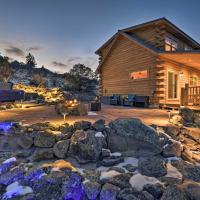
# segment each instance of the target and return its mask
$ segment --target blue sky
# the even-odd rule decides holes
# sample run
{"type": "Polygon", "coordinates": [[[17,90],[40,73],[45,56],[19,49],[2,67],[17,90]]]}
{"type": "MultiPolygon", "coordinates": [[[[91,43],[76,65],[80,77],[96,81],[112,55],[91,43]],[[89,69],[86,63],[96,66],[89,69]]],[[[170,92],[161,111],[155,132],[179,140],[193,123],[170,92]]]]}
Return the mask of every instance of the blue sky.
{"type": "Polygon", "coordinates": [[[94,69],[97,68],[98,58],[93,52],[119,29],[125,28],[143,22],[162,17],[166,17],[195,39],[200,42],[200,23],[199,25],[200,14],[199,10],[200,6],[200,0],[169,0],[165,1],[161,0],[0,0],[0,51],[2,54],[21,61],[25,61],[25,56],[29,51],[34,55],[39,66],[43,65],[54,71],[64,72],[69,70],[75,63],[83,63],[94,69]]]}

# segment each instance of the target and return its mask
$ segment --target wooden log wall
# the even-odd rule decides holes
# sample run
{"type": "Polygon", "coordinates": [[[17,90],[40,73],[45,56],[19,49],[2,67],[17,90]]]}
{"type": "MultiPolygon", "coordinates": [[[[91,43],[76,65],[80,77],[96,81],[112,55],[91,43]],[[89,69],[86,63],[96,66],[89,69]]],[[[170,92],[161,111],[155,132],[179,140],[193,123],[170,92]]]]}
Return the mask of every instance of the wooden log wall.
{"type": "Polygon", "coordinates": [[[123,36],[120,36],[113,47],[112,51],[105,61],[101,67],[101,81],[102,95],[106,96],[110,96],[114,94],[120,94],[124,95],[131,94],[143,95],[152,96],[153,92],[155,89],[156,67],[155,69],[156,63],[156,56],[150,51],[144,48],[137,44],[135,44],[131,41],[123,36]],[[149,76],[147,79],[133,80],[130,78],[130,74],[135,71],[141,71],[144,70],[148,70],[149,76]]]}

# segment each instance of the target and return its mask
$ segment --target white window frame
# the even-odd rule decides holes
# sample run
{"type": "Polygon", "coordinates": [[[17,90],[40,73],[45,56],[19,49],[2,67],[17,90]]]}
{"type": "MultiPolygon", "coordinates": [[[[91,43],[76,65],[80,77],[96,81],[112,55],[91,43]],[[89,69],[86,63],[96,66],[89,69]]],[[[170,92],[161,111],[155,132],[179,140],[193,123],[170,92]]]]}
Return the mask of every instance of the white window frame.
{"type": "Polygon", "coordinates": [[[197,75],[190,75],[189,80],[189,85],[192,86],[198,86],[198,82],[199,80],[197,75]],[[196,79],[196,84],[192,83],[191,85],[191,78],[196,78],[197,80],[196,79]]]}
{"type": "Polygon", "coordinates": [[[167,92],[166,96],[167,94],[167,99],[170,100],[179,100],[180,98],[179,82],[179,72],[171,70],[167,70],[167,89],[166,94],[167,92]],[[173,73],[173,78],[174,80],[174,75],[177,75],[177,97],[175,98],[170,98],[169,95],[169,73],[173,73]]]}
{"type": "Polygon", "coordinates": [[[174,39],[169,36],[166,36],[165,39],[165,51],[170,51],[168,52],[172,51],[176,51],[178,48],[178,44],[177,40],[174,39]],[[166,50],[166,45],[170,47],[170,50],[166,50]]]}

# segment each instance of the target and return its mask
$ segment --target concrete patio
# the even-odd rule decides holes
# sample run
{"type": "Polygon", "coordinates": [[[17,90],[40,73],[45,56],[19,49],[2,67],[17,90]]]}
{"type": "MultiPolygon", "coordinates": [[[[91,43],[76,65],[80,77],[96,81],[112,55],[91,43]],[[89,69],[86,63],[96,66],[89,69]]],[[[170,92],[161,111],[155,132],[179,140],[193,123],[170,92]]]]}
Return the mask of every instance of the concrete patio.
{"type": "MultiPolygon", "coordinates": [[[[119,118],[123,118],[130,117],[137,118],[141,119],[144,123],[149,124],[164,125],[168,124],[168,112],[165,110],[158,109],[142,108],[135,108],[115,106],[103,105],[101,111],[99,112],[92,112],[91,115],[85,116],[67,116],[66,118],[66,122],[70,123],[70,124],[75,122],[76,121],[85,120],[93,122],[101,118],[106,120],[106,122],[109,122],[114,119],[119,118]]],[[[31,124],[39,122],[52,122],[58,124],[62,124],[63,122],[63,116],[57,115],[55,111],[54,106],[50,106],[44,105],[46,106],[41,106],[25,108],[15,109],[3,111],[0,111],[0,121],[10,120],[15,121],[21,121],[25,124],[31,124]]]]}

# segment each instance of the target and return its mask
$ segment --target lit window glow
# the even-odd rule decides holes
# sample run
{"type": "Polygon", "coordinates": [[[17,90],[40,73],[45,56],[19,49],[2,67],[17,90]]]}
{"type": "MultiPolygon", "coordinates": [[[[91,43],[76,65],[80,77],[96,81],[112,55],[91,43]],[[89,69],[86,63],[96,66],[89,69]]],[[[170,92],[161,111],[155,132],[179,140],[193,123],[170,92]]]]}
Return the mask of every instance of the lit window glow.
{"type": "Polygon", "coordinates": [[[139,79],[143,79],[148,78],[148,71],[147,70],[143,70],[143,71],[132,72],[131,75],[131,79],[135,79],[133,80],[139,79]]]}

